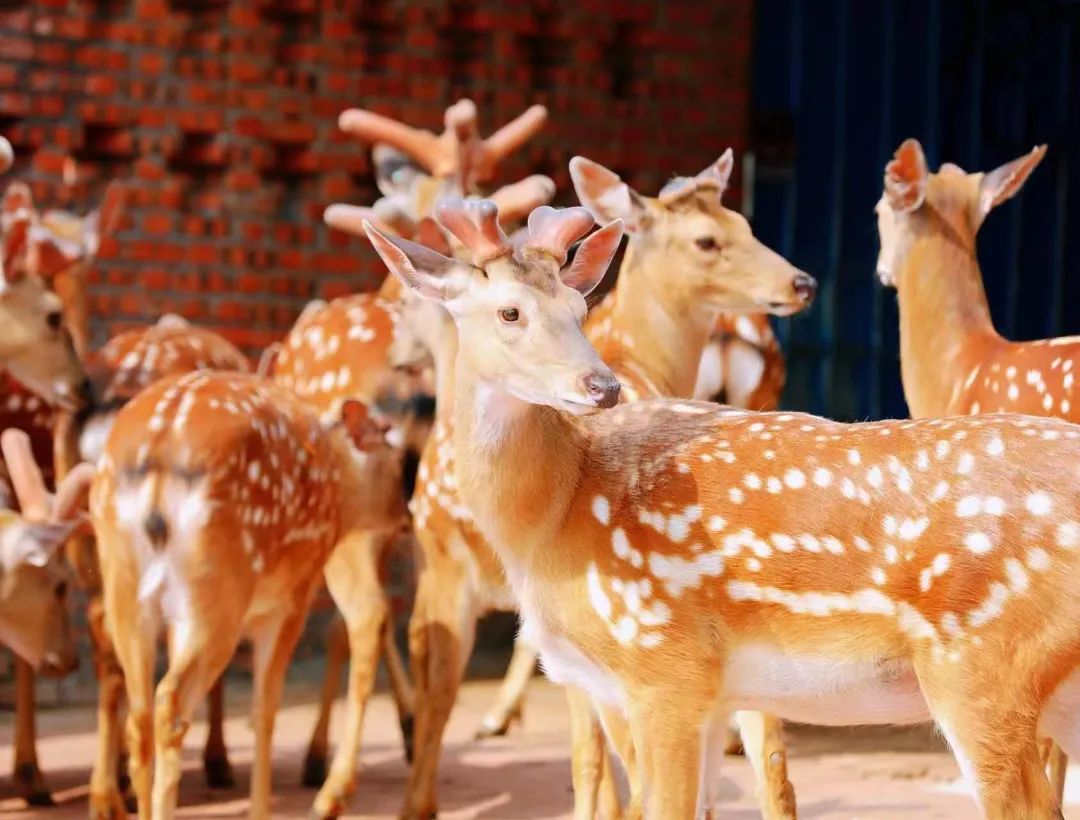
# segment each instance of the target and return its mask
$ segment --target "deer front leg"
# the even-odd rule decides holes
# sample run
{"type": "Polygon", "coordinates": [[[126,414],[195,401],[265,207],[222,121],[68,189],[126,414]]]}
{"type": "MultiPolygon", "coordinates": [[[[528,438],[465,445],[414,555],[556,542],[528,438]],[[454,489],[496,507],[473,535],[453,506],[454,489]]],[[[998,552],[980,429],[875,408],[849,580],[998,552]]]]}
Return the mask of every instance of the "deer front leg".
{"type": "MultiPolygon", "coordinates": [[[[626,774],[630,790],[629,802],[621,814],[622,820],[640,820],[643,816],[641,777],[628,721],[620,709],[610,706],[603,706],[593,703],[596,710],[608,741],[621,762],[626,774]]],[[[605,774],[606,782],[602,780],[600,794],[600,816],[618,816],[619,801],[610,754],[604,757],[607,765],[605,774]]]]}
{"type": "Polygon", "coordinates": [[[18,792],[30,806],[53,806],[54,802],[39,768],[36,751],[36,737],[34,675],[32,667],[24,660],[15,656],[16,695],[15,700],[15,719],[16,723],[13,776],[18,792]]]}
{"type": "Polygon", "coordinates": [[[650,820],[683,820],[698,817],[699,791],[699,777],[703,754],[702,733],[707,717],[697,705],[712,702],[711,696],[694,697],[684,692],[660,692],[654,691],[628,692],[631,731],[642,783],[645,814],[650,820]]]}
{"type": "Polygon", "coordinates": [[[314,803],[311,815],[322,818],[337,817],[343,812],[354,789],[365,709],[373,688],[377,666],[382,648],[383,632],[388,614],[388,608],[378,576],[378,555],[371,547],[372,533],[353,533],[339,544],[327,565],[325,574],[328,587],[346,623],[350,656],[345,727],[328,776],[314,803]]]}
{"type": "MultiPolygon", "coordinates": [[[[603,770],[604,737],[598,720],[594,714],[591,701],[585,693],[574,687],[568,685],[565,689],[570,716],[571,726],[572,754],[571,761],[575,820],[591,820],[598,816],[598,792],[603,770]]],[[[611,816],[604,820],[615,820],[611,816]]]]}
{"type": "Polygon", "coordinates": [[[527,686],[535,672],[537,660],[537,651],[519,637],[515,641],[511,659],[494,704],[487,712],[475,734],[476,740],[491,737],[504,736],[514,721],[520,722],[522,715],[522,706],[527,686]]]}
{"type": "Polygon", "coordinates": [[[387,671],[394,700],[398,711],[405,752],[406,761],[411,764],[413,757],[413,740],[415,705],[415,694],[395,638],[395,632],[392,613],[388,612],[383,633],[383,658],[387,671]]]}
{"type": "MultiPolygon", "coordinates": [[[[739,726],[743,747],[755,773],[756,791],[763,817],[767,820],[793,820],[797,817],[794,790],[787,776],[786,749],[783,739],[781,721],[776,717],[759,712],[737,711],[735,717],[739,726]]],[[[722,729],[726,730],[729,724],[726,720],[722,729]]]]}
{"type": "MultiPolygon", "coordinates": [[[[401,817],[405,820],[429,820],[437,815],[436,780],[444,730],[454,703],[474,641],[477,615],[463,569],[444,560],[433,566],[430,562],[422,570],[418,585],[416,605],[410,623],[410,648],[416,692],[415,756],[407,786],[401,817]]],[[[425,550],[426,555],[434,555],[434,550],[425,550]]]]}
{"type": "Polygon", "coordinates": [[[309,788],[321,788],[327,778],[327,763],[329,755],[329,725],[333,704],[339,693],[341,672],[348,660],[349,653],[348,634],[344,620],[339,616],[333,620],[327,633],[326,644],[326,656],[323,683],[320,695],[319,712],[304,762],[301,779],[302,785],[309,788]]]}
{"type": "Polygon", "coordinates": [[[208,698],[208,735],[203,755],[204,776],[208,787],[215,788],[232,788],[236,783],[229,759],[224,737],[224,674],[217,679],[211,689],[208,698]]]}

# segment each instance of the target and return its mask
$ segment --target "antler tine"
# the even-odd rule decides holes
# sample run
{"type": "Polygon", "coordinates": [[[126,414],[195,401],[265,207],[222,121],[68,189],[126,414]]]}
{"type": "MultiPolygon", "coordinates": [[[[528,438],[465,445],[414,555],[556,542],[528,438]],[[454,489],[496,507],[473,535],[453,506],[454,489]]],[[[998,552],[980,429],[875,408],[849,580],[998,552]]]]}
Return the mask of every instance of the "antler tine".
{"type": "Polygon", "coordinates": [[[9,428],[0,435],[0,445],[22,513],[27,519],[45,521],[49,518],[49,507],[48,494],[40,471],[33,457],[29,436],[26,432],[15,428],[9,428]]]}
{"type": "Polygon", "coordinates": [[[548,113],[544,105],[533,105],[517,117],[497,130],[483,142],[482,161],[476,169],[476,180],[483,183],[491,179],[499,163],[533,137],[541,130],[546,122],[548,113]]]}
{"type": "Polygon", "coordinates": [[[528,219],[529,239],[523,244],[523,250],[533,249],[550,254],[557,260],[560,267],[565,263],[570,247],[575,241],[585,235],[594,226],[594,218],[588,210],[579,206],[561,209],[557,209],[544,205],[533,210],[528,219]]]}
{"type": "Polygon", "coordinates": [[[0,137],[0,173],[6,172],[14,164],[14,151],[10,142],[5,137],[0,137]]]}
{"type": "Polygon", "coordinates": [[[420,163],[430,172],[436,172],[444,160],[444,152],[441,148],[438,137],[430,131],[414,128],[387,117],[362,109],[348,109],[339,116],[339,128],[370,143],[386,143],[410,156],[420,163]]]}
{"type": "Polygon", "coordinates": [[[95,470],[93,466],[85,462],[78,465],[67,474],[61,482],[57,490],[56,498],[50,518],[55,523],[61,523],[80,518],[87,508],[87,498],[92,480],[95,474],[95,470]]]}
{"type": "Polygon", "coordinates": [[[411,220],[395,205],[384,198],[377,200],[374,207],[358,206],[342,203],[332,204],[325,209],[323,217],[325,223],[332,228],[360,237],[366,237],[362,224],[366,219],[384,232],[400,235],[411,233],[411,220]]]}
{"type": "Polygon", "coordinates": [[[436,204],[435,219],[462,243],[471,252],[475,264],[481,265],[512,251],[512,246],[499,224],[499,214],[497,205],[489,200],[465,200],[458,197],[445,197],[436,204]]]}
{"type": "Polygon", "coordinates": [[[542,175],[533,175],[517,182],[502,187],[491,194],[490,198],[496,205],[499,211],[501,223],[505,225],[523,219],[536,208],[550,202],[555,193],[556,185],[549,177],[542,175]]]}

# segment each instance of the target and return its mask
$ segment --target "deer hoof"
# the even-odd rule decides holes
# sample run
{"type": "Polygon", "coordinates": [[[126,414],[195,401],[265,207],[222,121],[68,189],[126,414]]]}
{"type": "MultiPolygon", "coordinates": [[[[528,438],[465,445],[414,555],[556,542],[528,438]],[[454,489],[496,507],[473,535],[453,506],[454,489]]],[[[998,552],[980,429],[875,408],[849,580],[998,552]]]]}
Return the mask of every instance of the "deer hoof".
{"type": "Polygon", "coordinates": [[[42,775],[36,763],[30,762],[20,764],[16,767],[13,778],[20,794],[29,806],[38,807],[45,807],[54,806],[55,802],[45,783],[42,775]]]}
{"type": "Polygon", "coordinates": [[[218,789],[228,789],[235,786],[235,777],[229,760],[223,757],[204,758],[204,774],[207,787],[218,789]]]}

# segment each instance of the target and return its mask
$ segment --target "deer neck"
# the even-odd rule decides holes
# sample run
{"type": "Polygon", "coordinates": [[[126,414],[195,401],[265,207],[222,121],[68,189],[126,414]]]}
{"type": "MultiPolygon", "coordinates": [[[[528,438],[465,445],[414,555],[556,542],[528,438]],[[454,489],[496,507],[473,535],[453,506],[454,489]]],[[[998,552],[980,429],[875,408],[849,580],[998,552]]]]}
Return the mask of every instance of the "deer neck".
{"type": "Polygon", "coordinates": [[[641,371],[667,396],[688,397],[692,395],[701,359],[719,310],[697,298],[679,282],[680,276],[670,276],[660,243],[630,241],[614,290],[611,331],[612,338],[625,347],[641,371]]]}
{"type": "Polygon", "coordinates": [[[566,515],[578,486],[587,447],[583,434],[572,418],[546,406],[529,404],[479,379],[459,357],[457,366],[453,438],[456,476],[462,498],[479,528],[497,552],[515,589],[520,593],[526,567],[543,555],[543,548],[553,540],[566,515]]]}
{"type": "Polygon", "coordinates": [[[456,383],[456,365],[458,346],[457,328],[452,321],[443,321],[436,335],[435,342],[431,349],[435,376],[435,422],[442,425],[453,421],[456,383]]]}
{"type": "Polygon", "coordinates": [[[988,346],[995,346],[1001,341],[993,327],[975,251],[974,236],[962,232],[942,220],[931,218],[922,220],[913,227],[915,234],[896,275],[900,319],[901,369],[905,395],[913,417],[940,416],[957,410],[951,406],[968,372],[978,361],[988,346]]]}

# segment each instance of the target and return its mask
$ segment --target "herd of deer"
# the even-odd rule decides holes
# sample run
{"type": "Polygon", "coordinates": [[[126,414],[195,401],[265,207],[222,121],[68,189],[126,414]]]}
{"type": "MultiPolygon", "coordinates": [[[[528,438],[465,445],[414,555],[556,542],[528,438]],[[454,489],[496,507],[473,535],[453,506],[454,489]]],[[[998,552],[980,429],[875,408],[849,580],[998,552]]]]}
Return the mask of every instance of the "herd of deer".
{"type": "Polygon", "coordinates": [[[1073,395],[1080,338],[1008,343],[993,330],[975,254],[975,235],[989,211],[1016,193],[1044,155],[1044,147],[985,175],[947,164],[931,174],[918,142],[906,140],[884,170],[878,276],[899,293],[903,385],[914,419],[852,425],[776,411],[785,367],[765,314],[792,315],[812,303],[817,282],[756,240],[746,220],[721,202],[734,164],[730,150],[698,176],[673,178],[654,198],[635,191],[605,167],[576,156],[569,169],[581,207],[552,209],[553,181],[534,176],[482,196],[502,160],[542,128],[547,113],[537,105],[484,140],[471,101],[451,106],[439,136],[360,109],[342,114],[341,128],[371,144],[382,198],[371,207],[331,205],[328,225],[369,239],[391,273],[378,292],[311,304],[256,368],[224,338],[170,315],[89,352],[82,272],[123,217],[123,190],[115,183],[91,216],[36,211],[27,186],[12,182],[3,197],[0,256],[0,365],[11,374],[0,400],[3,453],[20,512],[0,513],[0,640],[18,654],[16,780],[30,803],[50,801],[34,755],[33,670],[62,675],[75,663],[65,601],[69,565],[86,594],[99,684],[99,748],[89,791],[93,818],[174,816],[184,736],[199,702],[208,696],[211,729],[203,761],[209,785],[233,782],[222,731],[221,677],[243,636],[252,639],[254,680],[251,816],[269,817],[271,736],[287,664],[323,580],[342,616],[331,632],[322,708],[304,764],[304,783],[319,787],[312,815],[338,817],[355,788],[362,722],[380,658],[386,663],[411,765],[401,817],[434,817],[440,745],[482,614],[517,611],[522,625],[507,677],[477,736],[505,733],[517,716],[538,656],[548,677],[568,688],[576,817],[717,818],[719,759],[740,742],[754,767],[764,817],[796,817],[780,719],[835,725],[936,721],[988,818],[1059,818],[1066,752],[1080,755],[1080,606],[1071,573],[1080,570],[1080,426],[1080,398],[1073,395]],[[415,535],[419,583],[408,631],[411,681],[391,634],[382,566],[407,523],[415,535]],[[347,712],[334,759],[327,767],[329,709],[348,658],[347,712]],[[588,307],[625,234],[629,238],[613,289],[588,307]],[[404,450],[419,454],[407,514],[402,495],[404,450]],[[629,805],[621,806],[609,749],[617,754],[629,782],[629,805]],[[168,668],[155,688],[155,655],[160,635],[167,637],[168,668]],[[55,499],[45,490],[50,446],[58,480],[55,499]],[[410,397],[434,390],[433,420],[410,397]]]}

